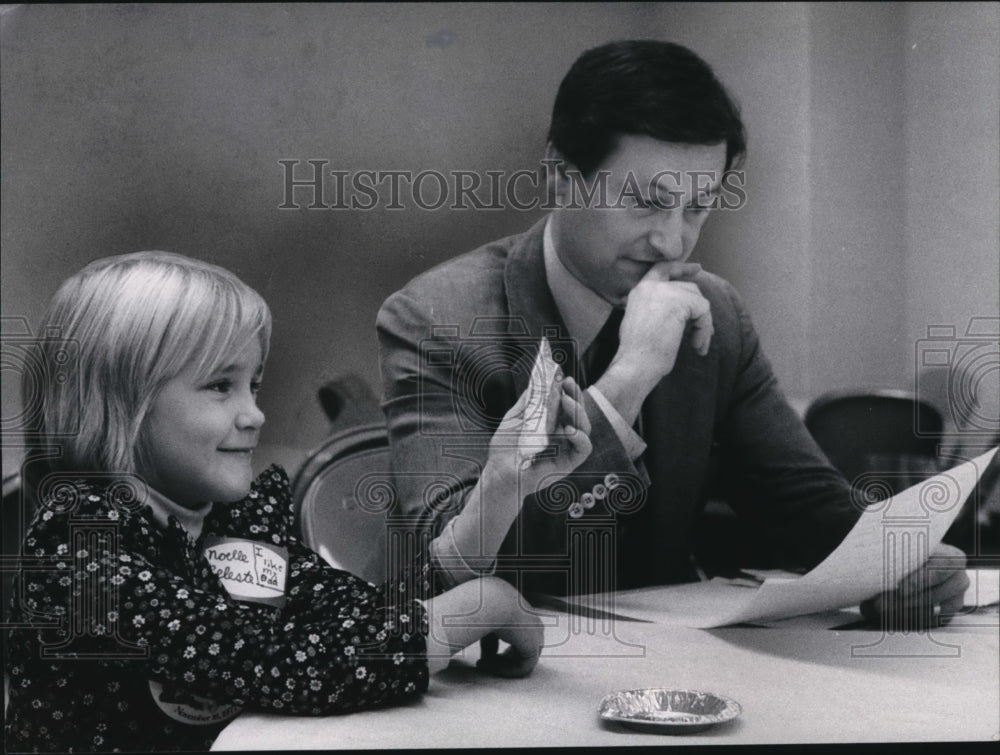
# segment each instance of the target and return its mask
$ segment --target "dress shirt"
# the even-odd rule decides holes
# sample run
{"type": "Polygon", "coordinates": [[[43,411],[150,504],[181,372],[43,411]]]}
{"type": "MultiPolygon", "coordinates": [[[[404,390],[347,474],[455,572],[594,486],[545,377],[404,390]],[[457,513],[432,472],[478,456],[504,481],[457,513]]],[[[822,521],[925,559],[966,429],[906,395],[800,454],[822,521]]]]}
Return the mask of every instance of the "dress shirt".
{"type": "MultiPolygon", "coordinates": [[[[559,258],[552,236],[550,218],[546,223],[543,238],[543,254],[548,285],[557,308],[568,330],[570,337],[576,341],[579,355],[585,353],[597,336],[613,309],[613,305],[579,281],[565,266],[559,258]]],[[[607,418],[630,458],[633,462],[642,454],[646,447],[645,443],[596,386],[590,385],[586,390],[607,418]]],[[[594,381],[598,376],[588,376],[588,382],[594,381]]]]}

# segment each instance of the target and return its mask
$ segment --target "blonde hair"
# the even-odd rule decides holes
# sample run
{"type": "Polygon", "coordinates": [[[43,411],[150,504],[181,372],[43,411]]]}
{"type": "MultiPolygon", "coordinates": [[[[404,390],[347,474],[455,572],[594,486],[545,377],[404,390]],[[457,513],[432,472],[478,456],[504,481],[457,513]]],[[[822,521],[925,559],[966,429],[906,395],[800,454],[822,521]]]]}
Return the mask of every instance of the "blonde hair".
{"type": "MultiPolygon", "coordinates": [[[[36,375],[24,374],[23,396],[37,405],[28,409],[41,420],[42,444],[62,446],[61,460],[49,466],[82,471],[136,473],[142,466],[141,426],[162,385],[192,365],[200,379],[229,361],[256,337],[266,359],[271,331],[271,313],[261,296],[229,271],[209,263],[168,252],[148,251],[98,259],[64,282],[51,301],[39,332],[59,339],[41,338],[42,352],[71,343],[76,357],[65,361],[59,379],[48,373],[39,382],[36,375]]],[[[45,364],[56,358],[57,354],[42,354],[45,364]]]]}

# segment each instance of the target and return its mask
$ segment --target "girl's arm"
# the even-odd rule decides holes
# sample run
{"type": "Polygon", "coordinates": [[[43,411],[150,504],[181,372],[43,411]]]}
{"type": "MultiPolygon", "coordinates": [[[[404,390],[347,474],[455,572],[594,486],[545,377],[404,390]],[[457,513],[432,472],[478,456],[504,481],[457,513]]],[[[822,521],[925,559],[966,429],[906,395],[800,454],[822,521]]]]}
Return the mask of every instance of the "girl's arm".
{"type": "Polygon", "coordinates": [[[186,539],[179,530],[156,531],[137,517],[121,522],[110,504],[102,503],[103,523],[116,522],[117,535],[98,547],[70,548],[68,515],[55,515],[38,523],[25,542],[30,554],[54,557],[51,569],[22,572],[22,601],[31,612],[60,618],[60,628],[16,630],[38,635],[43,644],[66,642],[67,628],[79,624],[81,605],[91,605],[82,619],[123,642],[148,648],[148,658],[118,661],[124,673],[135,674],[223,703],[296,714],[331,714],[386,704],[425,690],[429,678],[425,653],[425,612],[416,600],[388,611],[380,591],[354,576],[324,566],[312,552],[290,554],[286,592],[309,590],[300,600],[289,599],[283,609],[233,599],[212,575],[207,563],[185,553],[186,539]],[[311,611],[296,610],[307,601],[311,611]]]}

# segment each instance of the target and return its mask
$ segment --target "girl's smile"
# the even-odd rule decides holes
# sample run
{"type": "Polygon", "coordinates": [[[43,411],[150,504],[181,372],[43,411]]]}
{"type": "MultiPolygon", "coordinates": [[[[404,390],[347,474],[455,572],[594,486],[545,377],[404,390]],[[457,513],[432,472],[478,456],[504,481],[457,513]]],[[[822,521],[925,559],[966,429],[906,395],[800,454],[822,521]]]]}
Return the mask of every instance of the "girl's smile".
{"type": "Polygon", "coordinates": [[[251,463],[253,450],[257,445],[264,416],[255,403],[262,368],[260,343],[253,340],[227,364],[216,370],[207,378],[199,378],[192,369],[183,371],[165,384],[155,399],[143,427],[142,440],[147,462],[140,472],[151,486],[178,504],[190,507],[209,501],[230,502],[241,499],[249,492],[253,477],[251,463]]]}

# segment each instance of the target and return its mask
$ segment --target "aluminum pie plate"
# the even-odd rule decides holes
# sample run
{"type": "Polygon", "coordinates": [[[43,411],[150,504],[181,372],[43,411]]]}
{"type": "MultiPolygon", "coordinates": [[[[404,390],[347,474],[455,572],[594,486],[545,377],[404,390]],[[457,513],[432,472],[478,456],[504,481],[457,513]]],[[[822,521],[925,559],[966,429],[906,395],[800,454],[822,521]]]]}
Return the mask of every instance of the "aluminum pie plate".
{"type": "Polygon", "coordinates": [[[675,734],[686,734],[698,732],[737,717],[742,711],[741,705],[734,700],[708,692],[688,690],[652,688],[620,691],[606,696],[601,701],[598,712],[601,719],[626,725],[632,728],[653,732],[675,734]]]}

